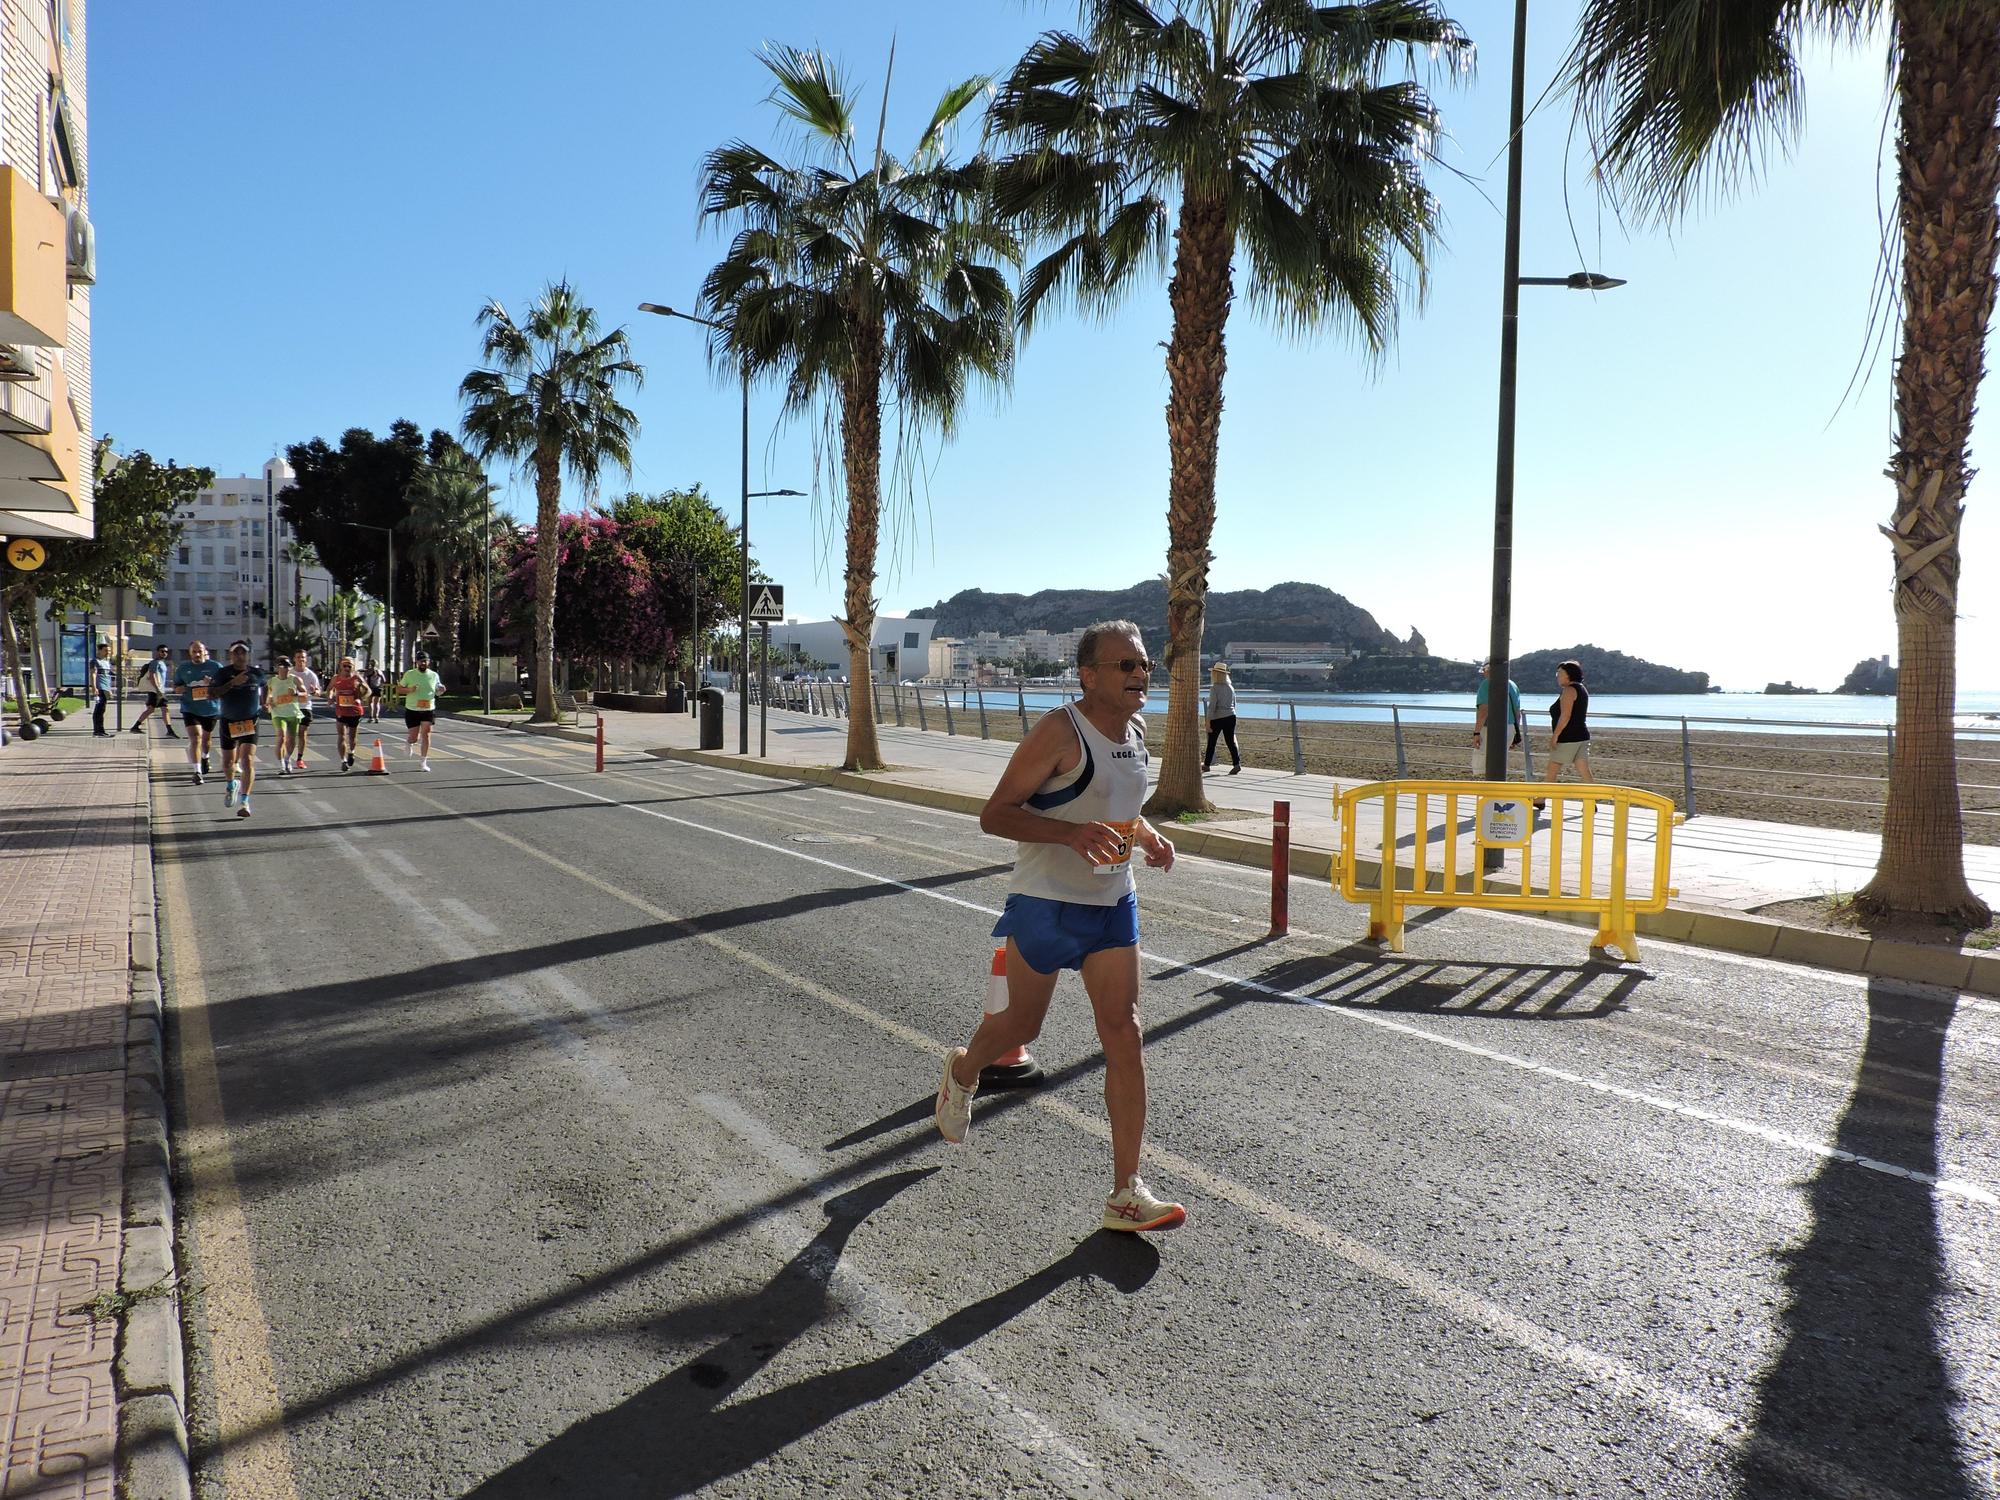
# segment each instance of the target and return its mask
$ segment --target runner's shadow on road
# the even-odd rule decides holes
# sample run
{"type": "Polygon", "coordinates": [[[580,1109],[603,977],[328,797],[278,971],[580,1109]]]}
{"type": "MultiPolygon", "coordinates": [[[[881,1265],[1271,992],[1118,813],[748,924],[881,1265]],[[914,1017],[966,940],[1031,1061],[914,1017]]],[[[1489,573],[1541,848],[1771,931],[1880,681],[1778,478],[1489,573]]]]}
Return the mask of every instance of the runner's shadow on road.
{"type": "Polygon", "coordinates": [[[1098,1280],[1129,1296],[1146,1286],[1159,1267],[1158,1249],[1138,1236],[1100,1231],[1042,1270],[963,1308],[872,1360],[823,1371],[745,1400],[726,1404],[773,1359],[827,1318],[834,1308],[831,1282],[847,1243],[867,1215],[935,1169],[916,1169],[883,1175],[826,1203],[830,1223],[759,1293],[727,1308],[736,1330],[615,1408],[587,1418],[466,1493],[464,1500],[543,1500],[556,1495],[588,1495],[594,1500],[648,1500],[690,1494],[771,1458],[855,1410],[887,1398],[1072,1282],[1098,1280]]]}
{"type": "MultiPolygon", "coordinates": [[[[1978,1409],[1955,1379],[1944,1350],[1943,1306],[1953,1292],[1935,1188],[1826,1158],[1804,1189],[1811,1220],[1803,1238],[1779,1254],[1789,1298],[1778,1331],[1777,1350],[1760,1377],[1750,1436],[1740,1452],[1739,1500],[1823,1492],[1970,1500],[1990,1494],[1954,1418],[1978,1409]]],[[[1941,1173],[1938,1132],[1947,1031],[1955,1004],[1895,992],[1876,982],[1867,991],[1868,1026],[1854,1088],[1834,1133],[1833,1148],[1936,1177],[1941,1173]],[[1886,1108],[1877,1089],[1916,1101],[1886,1108]]],[[[1978,1318],[1972,1293],[1959,1292],[1962,1317],[1978,1318]]]]}

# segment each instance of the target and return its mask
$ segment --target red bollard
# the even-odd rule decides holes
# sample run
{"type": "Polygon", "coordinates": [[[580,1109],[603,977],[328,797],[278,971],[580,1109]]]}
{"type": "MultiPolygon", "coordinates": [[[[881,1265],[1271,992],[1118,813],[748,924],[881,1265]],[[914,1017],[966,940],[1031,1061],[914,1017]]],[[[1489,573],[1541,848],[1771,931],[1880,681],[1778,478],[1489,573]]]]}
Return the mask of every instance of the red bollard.
{"type": "Polygon", "coordinates": [[[1288,933],[1289,851],[1289,801],[1274,801],[1271,880],[1271,921],[1270,936],[1283,936],[1288,933]]]}
{"type": "Polygon", "coordinates": [[[605,755],[605,725],[600,712],[596,722],[595,770],[600,773],[604,771],[605,755]]]}

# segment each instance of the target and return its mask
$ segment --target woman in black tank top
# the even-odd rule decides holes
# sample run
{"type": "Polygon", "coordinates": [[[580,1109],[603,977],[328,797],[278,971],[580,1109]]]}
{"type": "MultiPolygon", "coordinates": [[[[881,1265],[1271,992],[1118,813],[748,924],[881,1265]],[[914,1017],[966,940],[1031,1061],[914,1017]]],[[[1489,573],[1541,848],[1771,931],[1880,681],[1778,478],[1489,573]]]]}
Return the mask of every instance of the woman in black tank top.
{"type": "MultiPolygon", "coordinates": [[[[1557,669],[1558,697],[1549,707],[1552,726],[1549,743],[1549,781],[1561,781],[1565,767],[1572,769],[1577,780],[1588,782],[1592,779],[1589,758],[1590,734],[1587,721],[1589,693],[1583,682],[1583,669],[1580,663],[1570,659],[1559,664],[1557,669]]],[[[1537,801],[1537,811],[1543,805],[1537,801]]]]}

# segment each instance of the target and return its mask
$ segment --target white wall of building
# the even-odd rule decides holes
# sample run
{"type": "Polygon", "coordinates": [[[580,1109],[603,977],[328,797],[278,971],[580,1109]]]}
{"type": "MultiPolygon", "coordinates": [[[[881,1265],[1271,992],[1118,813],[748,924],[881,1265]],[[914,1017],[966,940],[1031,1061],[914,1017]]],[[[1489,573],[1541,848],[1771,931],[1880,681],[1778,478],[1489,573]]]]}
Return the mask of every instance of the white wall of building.
{"type": "MultiPolygon", "coordinates": [[[[171,646],[177,658],[191,641],[201,639],[216,654],[236,639],[249,640],[254,661],[268,661],[270,624],[292,622],[295,582],[293,565],[284,560],[284,547],[296,538],[278,512],[278,494],[291,486],[293,474],[284,460],[273,458],[258,475],[220,478],[181,512],[182,530],[147,616],[154,623],[153,643],[171,646]]],[[[325,570],[308,567],[299,580],[307,622],[312,604],[329,600],[336,589],[325,570]]]]}
{"type": "MultiPolygon", "coordinates": [[[[878,614],[872,638],[873,669],[877,681],[915,681],[927,674],[934,621],[878,614]]],[[[774,671],[783,670],[778,664],[795,644],[809,659],[827,663],[830,675],[845,678],[850,668],[844,629],[837,621],[827,620],[774,622],[770,627],[774,671]]],[[[760,627],[753,622],[753,638],[760,627]]]]}

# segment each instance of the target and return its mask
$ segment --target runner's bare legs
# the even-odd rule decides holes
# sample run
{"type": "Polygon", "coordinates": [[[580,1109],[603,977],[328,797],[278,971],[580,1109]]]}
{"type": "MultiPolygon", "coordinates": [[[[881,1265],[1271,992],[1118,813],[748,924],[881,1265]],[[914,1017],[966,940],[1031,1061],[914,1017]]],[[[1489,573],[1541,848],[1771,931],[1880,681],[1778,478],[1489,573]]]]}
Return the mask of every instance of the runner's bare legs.
{"type": "Polygon", "coordinates": [[[1147,1114],[1147,1091],[1139,1016],[1140,967],[1136,946],[1100,950],[1085,957],[1081,976],[1093,1008],[1097,1031],[1106,1062],[1105,1097],[1111,1133],[1114,1167],[1114,1193],[1139,1172],[1139,1158],[1147,1114]]]}
{"type": "Polygon", "coordinates": [[[1001,1012],[985,1014],[952,1073],[960,1084],[969,1088],[975,1084],[981,1070],[1018,1047],[1025,1047],[1039,1035],[1060,974],[1041,974],[1028,965],[1011,937],[1006,944],[1008,1006],[1001,1012]]]}

